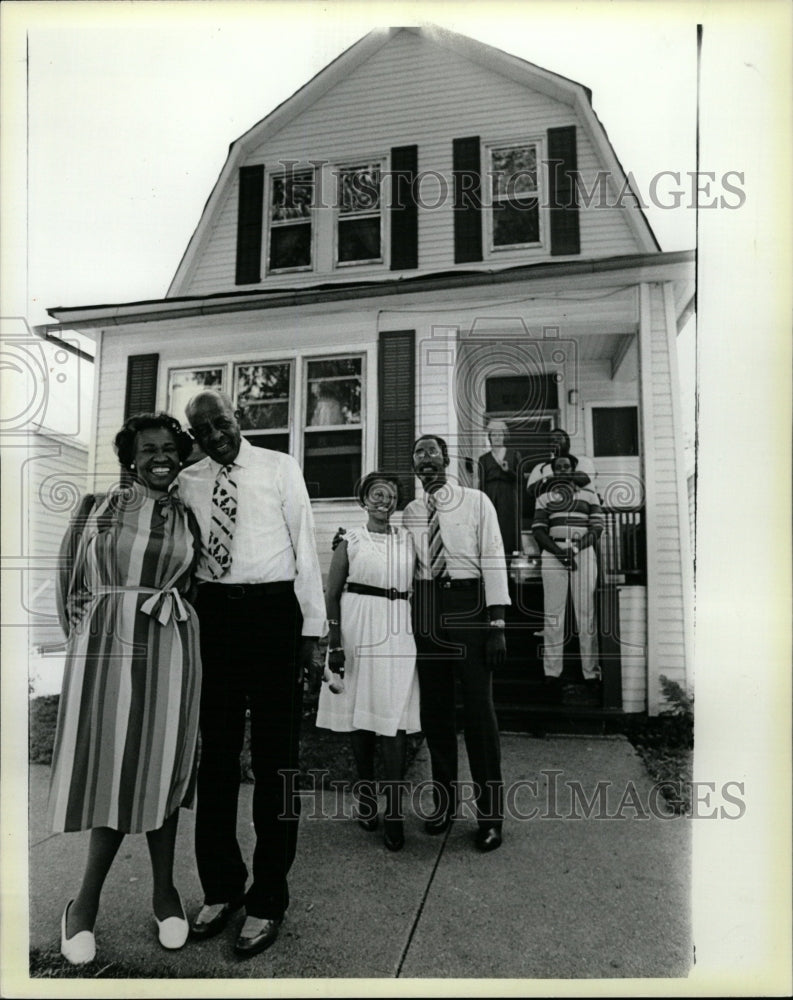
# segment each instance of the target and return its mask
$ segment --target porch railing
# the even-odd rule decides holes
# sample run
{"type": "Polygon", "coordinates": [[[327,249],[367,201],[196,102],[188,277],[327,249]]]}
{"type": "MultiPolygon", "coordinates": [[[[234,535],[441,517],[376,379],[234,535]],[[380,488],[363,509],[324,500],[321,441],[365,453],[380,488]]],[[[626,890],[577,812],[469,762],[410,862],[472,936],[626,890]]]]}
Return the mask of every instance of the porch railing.
{"type": "Polygon", "coordinates": [[[646,585],[647,573],[646,537],[644,507],[627,509],[608,509],[604,511],[606,524],[601,540],[600,550],[601,566],[605,580],[612,583],[646,585]]]}

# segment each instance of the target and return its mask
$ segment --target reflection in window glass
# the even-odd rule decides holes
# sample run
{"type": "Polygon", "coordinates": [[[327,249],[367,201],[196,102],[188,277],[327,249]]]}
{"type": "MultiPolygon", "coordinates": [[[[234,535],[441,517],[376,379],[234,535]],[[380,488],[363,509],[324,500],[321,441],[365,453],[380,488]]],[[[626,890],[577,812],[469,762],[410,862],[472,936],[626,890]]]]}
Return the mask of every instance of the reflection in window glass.
{"type": "Polygon", "coordinates": [[[313,201],[314,180],[311,172],[281,174],[271,177],[269,209],[269,270],[279,270],[311,266],[312,205],[313,201]]]}
{"type": "Polygon", "coordinates": [[[289,363],[277,364],[247,364],[235,366],[235,400],[242,413],[240,419],[240,425],[243,430],[284,428],[288,426],[289,409],[290,367],[289,363]]]}
{"type": "Polygon", "coordinates": [[[311,496],[320,498],[352,496],[361,473],[362,451],[362,357],[325,359],[308,362],[306,366],[306,422],[304,438],[304,474],[311,496]]]}
{"type": "Polygon", "coordinates": [[[490,160],[492,204],[492,224],[491,249],[519,246],[540,243],[539,194],[537,162],[537,143],[529,143],[522,145],[490,149],[490,160]]]}
{"type": "Polygon", "coordinates": [[[208,368],[171,370],[169,374],[168,399],[167,408],[172,415],[182,423],[186,423],[185,408],[191,398],[204,389],[210,388],[223,389],[223,367],[209,367],[208,368]]]}
{"type": "Polygon", "coordinates": [[[378,261],[382,259],[381,230],[381,165],[377,163],[338,168],[338,202],[339,206],[337,260],[340,264],[378,261]]]}
{"type": "Polygon", "coordinates": [[[361,358],[349,358],[307,363],[307,375],[306,426],[340,426],[361,423],[361,358]]]}

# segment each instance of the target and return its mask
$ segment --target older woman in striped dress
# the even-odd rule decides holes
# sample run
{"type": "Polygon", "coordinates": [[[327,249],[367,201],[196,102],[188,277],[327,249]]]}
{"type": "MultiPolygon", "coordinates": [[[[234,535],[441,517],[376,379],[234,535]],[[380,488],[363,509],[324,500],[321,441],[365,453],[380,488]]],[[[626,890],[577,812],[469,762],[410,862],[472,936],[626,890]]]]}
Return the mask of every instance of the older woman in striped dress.
{"type": "Polygon", "coordinates": [[[187,940],[188,926],[179,894],[173,883],[173,862],[179,807],[193,805],[201,669],[197,618],[187,598],[199,550],[197,524],[171,488],[193,445],[176,420],[166,414],[145,414],[130,418],[114,439],[120,463],[131,472],[132,484],[104,495],[84,497],[62,544],[58,593],[61,622],[67,634],[67,655],[54,750],[49,805],[49,821],[55,833],[91,829],[86,869],[77,895],[66,904],[61,923],[61,952],[76,965],[95,958],[94,928],[103,884],[125,834],[146,832],[153,873],[153,909],[162,946],[179,949],[187,940]]]}

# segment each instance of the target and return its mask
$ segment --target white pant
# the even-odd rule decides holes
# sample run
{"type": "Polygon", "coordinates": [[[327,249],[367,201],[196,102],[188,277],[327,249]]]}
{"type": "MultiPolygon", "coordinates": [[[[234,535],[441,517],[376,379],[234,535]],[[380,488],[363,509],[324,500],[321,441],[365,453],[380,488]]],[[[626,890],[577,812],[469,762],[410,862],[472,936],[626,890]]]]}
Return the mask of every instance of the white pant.
{"type": "Polygon", "coordinates": [[[544,599],[543,660],[545,676],[560,677],[563,667],[565,614],[569,579],[578,630],[582,670],[585,679],[598,679],[600,675],[595,607],[595,591],[597,579],[596,556],[591,546],[580,551],[575,557],[577,568],[574,572],[567,570],[551,552],[542,551],[542,576],[544,599]]]}

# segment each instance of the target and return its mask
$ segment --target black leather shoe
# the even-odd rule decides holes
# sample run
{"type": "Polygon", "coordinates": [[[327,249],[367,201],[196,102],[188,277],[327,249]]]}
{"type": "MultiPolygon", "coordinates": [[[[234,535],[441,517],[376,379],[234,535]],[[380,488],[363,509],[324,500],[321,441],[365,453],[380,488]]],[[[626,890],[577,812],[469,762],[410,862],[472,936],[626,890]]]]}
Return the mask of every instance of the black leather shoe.
{"type": "Polygon", "coordinates": [[[196,939],[203,940],[213,937],[222,931],[227,925],[232,914],[241,908],[244,903],[244,894],[223,905],[217,916],[208,921],[199,921],[201,910],[191,923],[190,928],[191,935],[196,939]]]}
{"type": "Polygon", "coordinates": [[[502,843],[502,837],[501,830],[497,827],[493,826],[486,828],[481,828],[476,835],[476,847],[481,852],[489,852],[497,849],[502,843]]]}
{"type": "Polygon", "coordinates": [[[424,828],[426,833],[432,836],[436,836],[444,833],[451,825],[454,818],[453,814],[447,812],[438,817],[425,821],[424,828]]]}
{"type": "Polygon", "coordinates": [[[384,843],[387,849],[393,852],[400,851],[404,846],[405,840],[404,833],[404,829],[402,821],[389,822],[387,819],[384,825],[384,843]]]}
{"type": "Polygon", "coordinates": [[[237,954],[243,957],[251,957],[265,950],[273,944],[277,938],[282,921],[281,919],[262,919],[262,929],[253,936],[238,936],[235,942],[234,949],[237,954]]]}

